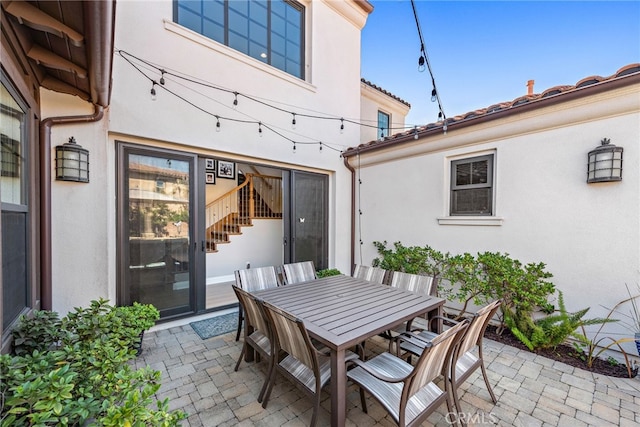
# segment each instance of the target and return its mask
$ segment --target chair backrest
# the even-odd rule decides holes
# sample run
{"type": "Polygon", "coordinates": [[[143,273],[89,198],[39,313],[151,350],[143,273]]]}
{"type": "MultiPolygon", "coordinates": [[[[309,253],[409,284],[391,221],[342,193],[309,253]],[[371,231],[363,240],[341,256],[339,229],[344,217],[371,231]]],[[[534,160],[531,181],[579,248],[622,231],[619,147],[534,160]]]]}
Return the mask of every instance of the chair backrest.
{"type": "Polygon", "coordinates": [[[410,382],[403,391],[402,403],[407,401],[412,396],[427,384],[433,381],[440,375],[446,375],[450,366],[456,362],[452,357],[457,353],[455,350],[467,329],[469,321],[465,319],[457,324],[438,335],[426,346],[416,364],[410,382]]]}
{"type": "Polygon", "coordinates": [[[291,314],[267,302],[263,302],[263,306],[271,325],[276,344],[276,355],[279,350],[282,350],[304,364],[314,372],[318,379],[319,372],[317,356],[310,339],[303,321],[297,318],[291,314]]]}
{"type": "Polygon", "coordinates": [[[382,284],[386,283],[384,282],[387,271],[381,268],[377,267],[365,266],[356,263],[352,277],[382,284]]]}
{"type": "Polygon", "coordinates": [[[395,287],[412,292],[426,295],[437,296],[437,280],[432,276],[427,276],[394,271],[391,278],[390,286],[395,287]]]}
{"type": "Polygon", "coordinates": [[[473,316],[470,321],[469,327],[459,347],[459,352],[461,355],[472,349],[475,345],[480,345],[482,338],[490,320],[494,317],[501,304],[501,300],[496,300],[478,310],[473,316]]]}
{"type": "Polygon", "coordinates": [[[273,265],[268,267],[250,268],[251,269],[236,270],[235,273],[236,285],[241,288],[249,292],[276,287],[280,285],[280,283],[276,269],[273,265]]]}
{"type": "MultiPolygon", "coordinates": [[[[270,330],[262,308],[251,294],[235,285],[231,285],[245,313],[245,321],[247,322],[247,326],[251,326],[254,330],[258,330],[268,337],[271,336],[270,330]]],[[[245,332],[249,329],[245,327],[245,332]]]]}
{"type": "Polygon", "coordinates": [[[300,262],[285,264],[282,267],[284,278],[285,284],[292,284],[299,283],[312,280],[317,279],[315,267],[313,261],[303,261],[305,262],[300,262]]]}

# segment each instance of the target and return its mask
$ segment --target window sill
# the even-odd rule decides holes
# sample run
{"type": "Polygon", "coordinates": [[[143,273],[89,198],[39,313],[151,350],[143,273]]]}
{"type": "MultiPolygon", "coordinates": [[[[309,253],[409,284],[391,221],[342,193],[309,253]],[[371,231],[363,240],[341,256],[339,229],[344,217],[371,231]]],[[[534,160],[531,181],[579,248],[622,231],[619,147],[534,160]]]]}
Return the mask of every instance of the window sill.
{"type": "Polygon", "coordinates": [[[164,20],[164,28],[169,31],[201,45],[257,69],[286,81],[294,84],[304,89],[315,92],[316,88],[311,84],[305,81],[242,53],[182,26],[170,20],[164,20]]]}
{"type": "Polygon", "coordinates": [[[475,226],[501,226],[505,218],[493,216],[480,216],[476,217],[472,216],[449,216],[447,217],[441,217],[437,218],[439,225],[452,225],[475,226]]]}

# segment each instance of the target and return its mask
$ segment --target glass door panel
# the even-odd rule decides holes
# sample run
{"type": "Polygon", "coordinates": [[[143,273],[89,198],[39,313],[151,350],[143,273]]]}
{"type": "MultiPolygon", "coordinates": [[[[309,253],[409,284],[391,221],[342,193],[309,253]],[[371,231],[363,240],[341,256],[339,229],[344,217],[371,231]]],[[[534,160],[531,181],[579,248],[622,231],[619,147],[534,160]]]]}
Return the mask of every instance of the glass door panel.
{"type": "Polygon", "coordinates": [[[161,311],[161,318],[194,311],[193,261],[194,257],[193,230],[191,218],[193,159],[161,153],[150,155],[131,150],[125,153],[126,171],[124,194],[127,200],[123,207],[127,211],[124,219],[125,249],[125,303],[138,302],[152,304],[161,311]]]}

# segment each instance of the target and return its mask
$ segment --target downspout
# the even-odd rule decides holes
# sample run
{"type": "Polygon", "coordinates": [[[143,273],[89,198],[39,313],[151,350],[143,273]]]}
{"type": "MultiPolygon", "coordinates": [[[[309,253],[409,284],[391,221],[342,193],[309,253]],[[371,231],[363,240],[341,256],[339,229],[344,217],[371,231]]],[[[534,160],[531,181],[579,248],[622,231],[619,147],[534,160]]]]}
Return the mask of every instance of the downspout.
{"type": "Polygon", "coordinates": [[[96,122],[102,119],[104,115],[104,108],[94,103],[94,114],[79,116],[66,116],[50,117],[41,121],[39,130],[40,134],[40,150],[39,155],[41,160],[40,187],[40,261],[41,270],[40,274],[41,310],[52,310],[52,262],[51,258],[52,252],[51,235],[51,129],[53,125],[96,122]]]}
{"type": "MultiPolygon", "coordinates": [[[[356,178],[355,169],[349,164],[348,157],[343,157],[344,164],[347,169],[351,172],[351,219],[350,254],[351,260],[350,269],[352,270],[355,264],[355,225],[356,227],[355,214],[356,203],[355,199],[356,183],[356,178]]],[[[351,274],[351,271],[348,273],[351,274]]]]}

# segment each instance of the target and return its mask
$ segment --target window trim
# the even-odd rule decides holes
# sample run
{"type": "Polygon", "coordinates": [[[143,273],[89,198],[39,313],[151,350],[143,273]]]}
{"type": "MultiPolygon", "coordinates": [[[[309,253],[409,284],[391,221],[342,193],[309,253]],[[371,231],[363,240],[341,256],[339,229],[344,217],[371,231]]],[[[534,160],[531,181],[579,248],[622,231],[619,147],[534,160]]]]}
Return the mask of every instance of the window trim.
{"type": "MultiPolygon", "coordinates": [[[[496,174],[497,154],[495,150],[487,150],[479,152],[453,156],[445,159],[446,170],[445,189],[445,216],[437,217],[438,225],[490,226],[501,226],[505,219],[497,214],[496,192],[497,183],[496,174]],[[453,195],[455,164],[466,163],[475,159],[480,159],[484,157],[492,159],[488,168],[492,171],[487,175],[490,180],[492,210],[491,208],[491,214],[452,214],[453,195]]],[[[486,185],[484,184],[474,188],[478,188],[486,185]]]]}

